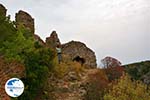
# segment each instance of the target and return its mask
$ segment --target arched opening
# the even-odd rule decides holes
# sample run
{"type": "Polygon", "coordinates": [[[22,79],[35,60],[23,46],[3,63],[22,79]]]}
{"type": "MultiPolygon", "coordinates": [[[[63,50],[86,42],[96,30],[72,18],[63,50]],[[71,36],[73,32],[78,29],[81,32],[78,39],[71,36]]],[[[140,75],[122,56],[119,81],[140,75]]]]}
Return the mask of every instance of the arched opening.
{"type": "Polygon", "coordinates": [[[72,60],[75,61],[81,64],[81,66],[85,63],[85,59],[79,56],[77,56],[72,60]]]}

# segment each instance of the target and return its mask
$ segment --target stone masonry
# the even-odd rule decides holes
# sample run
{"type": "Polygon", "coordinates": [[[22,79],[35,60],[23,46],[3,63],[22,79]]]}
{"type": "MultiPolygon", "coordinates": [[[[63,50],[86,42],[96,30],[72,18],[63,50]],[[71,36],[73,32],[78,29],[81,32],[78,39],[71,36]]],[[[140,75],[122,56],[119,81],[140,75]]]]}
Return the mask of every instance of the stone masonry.
{"type": "Polygon", "coordinates": [[[5,16],[6,16],[7,9],[1,4],[0,5],[0,15],[5,16]]]}
{"type": "Polygon", "coordinates": [[[31,16],[31,14],[30,16],[27,12],[21,10],[17,13],[16,13],[15,19],[16,17],[16,25],[18,28],[21,24],[22,25],[27,29],[33,34],[34,34],[34,20],[31,16]]]}
{"type": "MultiPolygon", "coordinates": [[[[78,41],[73,41],[66,43],[62,45],[61,44],[60,40],[59,39],[56,31],[54,31],[49,35],[51,36],[47,37],[45,43],[38,35],[34,34],[35,29],[34,28],[34,20],[27,12],[21,10],[17,13],[16,13],[15,19],[16,17],[16,27],[20,27],[20,24],[22,27],[22,25],[32,33],[35,39],[35,41],[38,41],[41,45],[49,47],[55,50],[57,45],[61,45],[62,50],[62,54],[66,56],[66,57],[69,57],[69,59],[69,60],[76,61],[80,63],[82,64],[80,65],[85,65],[89,67],[93,68],[97,66],[96,61],[96,57],[94,52],[83,43],[78,41]]],[[[1,11],[3,15],[6,15],[6,11],[7,11],[5,7],[4,6],[0,4],[0,13],[1,11]]],[[[68,59],[68,58],[65,58],[67,59],[68,59]]]]}
{"type": "Polygon", "coordinates": [[[54,49],[55,49],[57,45],[61,45],[60,41],[56,32],[57,31],[53,31],[50,36],[51,37],[47,37],[46,40],[46,45],[51,48],[54,49]]]}
{"type": "Polygon", "coordinates": [[[83,43],[78,41],[72,41],[70,42],[69,42],[65,44],[62,45],[62,52],[64,55],[68,55],[69,56],[71,60],[73,60],[77,58],[80,60],[80,59],[85,61],[83,62],[84,64],[85,65],[89,67],[93,68],[97,66],[96,61],[96,57],[94,52],[83,43]]]}
{"type": "Polygon", "coordinates": [[[83,65],[85,65],[89,67],[93,68],[97,66],[96,61],[96,57],[94,52],[83,43],[78,41],[72,41],[61,45],[60,40],[59,39],[57,34],[56,31],[53,31],[50,36],[51,37],[47,37],[46,40],[46,45],[49,47],[54,49],[55,51],[55,49],[58,44],[62,46],[60,47],[62,47],[62,55],[64,56],[66,56],[62,58],[65,59],[63,60],[68,59],[74,61],[76,61],[82,64],[83,65]],[[67,57],[68,58],[64,58],[66,57],[67,57]]]}

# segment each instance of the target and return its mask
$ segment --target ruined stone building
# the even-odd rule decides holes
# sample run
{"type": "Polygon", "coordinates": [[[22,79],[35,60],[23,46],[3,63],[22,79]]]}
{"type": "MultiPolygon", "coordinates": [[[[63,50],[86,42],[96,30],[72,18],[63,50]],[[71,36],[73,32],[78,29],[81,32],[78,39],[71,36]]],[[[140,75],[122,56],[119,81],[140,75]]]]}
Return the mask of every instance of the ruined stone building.
{"type": "Polygon", "coordinates": [[[72,41],[67,43],[66,43],[62,45],[62,51],[64,55],[68,55],[72,61],[75,61],[80,62],[80,63],[85,65],[89,67],[95,67],[97,66],[96,61],[96,57],[94,52],[83,43],[78,41],[72,41]]]}
{"type": "MultiPolygon", "coordinates": [[[[89,67],[93,68],[97,66],[96,61],[96,57],[94,52],[83,43],[78,41],[73,41],[66,43],[61,45],[61,44],[61,43],[56,32],[57,31],[53,31],[50,35],[51,36],[47,37],[45,43],[38,35],[34,34],[35,29],[34,28],[34,20],[31,16],[31,15],[24,11],[20,10],[18,13],[17,12],[15,17],[16,19],[16,27],[19,27],[19,25],[22,25],[31,32],[31,35],[32,33],[35,39],[35,41],[38,41],[41,45],[49,47],[55,50],[56,50],[56,46],[60,44],[62,49],[62,54],[68,56],[70,60],[79,62],[80,63],[83,65],[89,66],[89,67]]],[[[6,15],[6,11],[7,11],[5,7],[4,6],[0,4],[0,14],[6,15]]]]}
{"type": "Polygon", "coordinates": [[[50,37],[47,37],[46,40],[46,45],[51,48],[54,49],[55,49],[57,45],[61,45],[60,41],[56,32],[57,31],[53,31],[50,35],[50,37]]]}
{"type": "Polygon", "coordinates": [[[19,25],[23,25],[27,30],[31,32],[32,36],[33,34],[34,36],[35,41],[38,41],[41,45],[45,45],[45,43],[38,35],[34,34],[35,28],[34,29],[35,24],[34,26],[34,20],[31,15],[24,11],[21,10],[17,13],[16,14],[15,19],[16,17],[15,21],[16,19],[16,27],[19,27],[19,25]]]}
{"type": "MultiPolygon", "coordinates": [[[[34,20],[31,16],[31,15],[24,11],[21,10],[17,13],[16,14],[15,19],[16,23],[16,27],[19,27],[19,25],[22,25],[27,29],[33,34],[34,34],[34,29],[35,31],[34,26],[34,20]]],[[[7,9],[1,4],[0,5],[0,15],[2,16],[6,16],[7,9]]]]}
{"type": "Polygon", "coordinates": [[[0,15],[5,16],[6,16],[7,9],[1,4],[0,5],[0,15]]]}
{"type": "MultiPolygon", "coordinates": [[[[57,31],[53,31],[50,35],[50,37],[47,37],[46,40],[46,45],[51,48],[55,49],[58,44],[60,44],[62,48],[62,55],[64,55],[68,57],[69,57],[70,60],[79,62],[80,63],[83,65],[85,65],[91,67],[95,67],[97,66],[96,61],[96,57],[94,52],[83,43],[78,41],[72,41],[61,45],[61,43],[56,32],[57,31]]],[[[63,59],[65,59],[64,57],[63,59]]]]}
{"type": "Polygon", "coordinates": [[[16,14],[15,18],[16,20],[16,27],[19,27],[19,25],[22,25],[32,33],[34,34],[34,29],[35,31],[34,26],[34,19],[26,12],[21,10],[17,13],[16,14]]]}

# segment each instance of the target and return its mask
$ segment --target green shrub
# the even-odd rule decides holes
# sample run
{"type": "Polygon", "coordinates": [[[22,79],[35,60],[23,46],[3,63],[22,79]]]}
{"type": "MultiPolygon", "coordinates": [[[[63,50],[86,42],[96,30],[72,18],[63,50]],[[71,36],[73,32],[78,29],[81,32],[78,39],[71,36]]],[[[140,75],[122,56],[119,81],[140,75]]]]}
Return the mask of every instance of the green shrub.
{"type": "Polygon", "coordinates": [[[12,39],[12,35],[13,37],[16,33],[17,29],[16,29],[14,24],[12,21],[11,22],[9,17],[5,17],[0,15],[0,47],[2,47],[3,40],[4,41],[6,41],[7,39],[7,41],[12,39]]]}
{"type": "Polygon", "coordinates": [[[117,84],[114,84],[112,88],[113,89],[110,89],[108,93],[105,94],[104,99],[105,100],[150,100],[150,91],[147,86],[148,85],[146,85],[143,83],[139,81],[135,81],[131,80],[131,78],[127,75],[123,77],[118,80],[117,84]]]}
{"type": "Polygon", "coordinates": [[[142,76],[145,75],[150,72],[150,61],[145,61],[143,62],[135,63],[127,65],[125,65],[126,69],[126,71],[132,78],[137,80],[141,79],[142,76]]]}
{"type": "Polygon", "coordinates": [[[33,35],[29,32],[23,27],[19,27],[17,30],[15,24],[8,19],[10,18],[7,18],[0,16],[0,55],[4,56],[7,61],[10,61],[15,60],[22,63],[24,66],[25,64],[25,77],[23,78],[22,79],[25,85],[25,90],[23,94],[18,98],[15,99],[18,100],[16,99],[23,100],[35,100],[35,98],[38,94],[38,91],[42,92],[44,91],[43,89],[48,80],[48,77],[49,73],[53,68],[53,66],[54,52],[47,48],[36,43],[35,43],[33,35]]]}

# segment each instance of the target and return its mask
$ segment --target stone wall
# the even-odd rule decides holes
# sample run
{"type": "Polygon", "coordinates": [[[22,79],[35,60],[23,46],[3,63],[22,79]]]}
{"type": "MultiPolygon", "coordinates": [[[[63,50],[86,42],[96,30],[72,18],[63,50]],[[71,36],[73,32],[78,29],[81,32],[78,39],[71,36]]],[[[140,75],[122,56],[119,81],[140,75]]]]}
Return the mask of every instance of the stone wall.
{"type": "Polygon", "coordinates": [[[34,20],[27,12],[21,10],[17,13],[16,13],[15,19],[16,17],[16,25],[18,28],[21,24],[22,25],[32,33],[34,34],[34,20]]]}
{"type": "Polygon", "coordinates": [[[60,41],[56,32],[57,31],[53,31],[50,35],[50,37],[47,37],[46,40],[46,45],[51,48],[54,49],[55,49],[57,45],[61,45],[60,41]]]}
{"type": "Polygon", "coordinates": [[[62,53],[64,57],[63,56],[63,60],[66,60],[64,61],[69,60],[76,61],[82,64],[83,65],[85,65],[89,67],[95,67],[97,66],[96,61],[96,57],[94,52],[90,49],[83,43],[77,41],[73,41],[63,44],[62,45],[61,44],[57,34],[56,31],[53,31],[50,35],[50,37],[47,37],[46,40],[46,45],[51,48],[55,50],[55,49],[57,45],[61,45],[61,48],[62,46],[62,53]]]}
{"type": "Polygon", "coordinates": [[[71,60],[73,60],[77,58],[79,58],[79,61],[81,58],[81,62],[84,58],[84,62],[81,63],[85,63],[83,64],[90,67],[94,67],[93,68],[97,66],[96,61],[96,57],[94,52],[83,43],[82,43],[78,41],[72,41],[67,43],[62,45],[62,52],[64,55],[68,55],[69,56],[71,60]]]}
{"type": "Polygon", "coordinates": [[[1,4],[0,5],[0,15],[5,16],[6,16],[7,9],[1,4]]]}
{"type": "MultiPolygon", "coordinates": [[[[30,31],[33,35],[36,41],[37,41],[42,45],[49,47],[55,50],[57,45],[61,45],[62,48],[62,53],[67,57],[69,57],[69,60],[76,61],[82,64],[83,66],[83,64],[90,67],[95,67],[97,66],[96,61],[96,57],[94,52],[83,43],[76,41],[72,41],[62,45],[61,44],[61,43],[56,32],[57,31],[53,31],[50,35],[50,36],[46,38],[46,42],[43,41],[39,36],[34,34],[35,29],[34,28],[34,19],[26,12],[21,10],[18,13],[17,12],[15,17],[16,21],[16,26],[17,28],[21,26],[23,26],[30,31]]],[[[2,14],[6,16],[6,11],[7,11],[5,7],[4,6],[0,4],[0,12],[2,12],[2,14]]]]}
{"type": "Polygon", "coordinates": [[[34,34],[34,38],[36,42],[39,42],[39,44],[44,46],[45,44],[45,43],[38,35],[34,34]]]}

